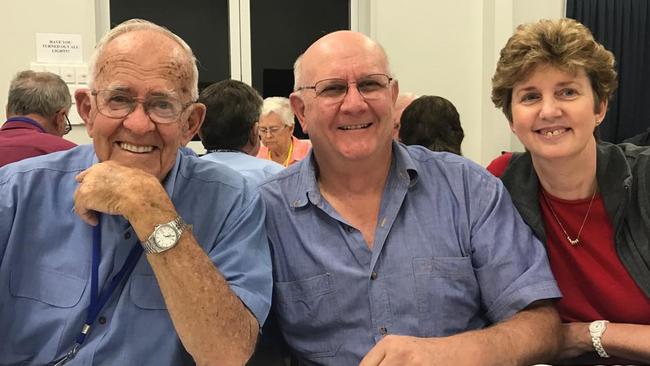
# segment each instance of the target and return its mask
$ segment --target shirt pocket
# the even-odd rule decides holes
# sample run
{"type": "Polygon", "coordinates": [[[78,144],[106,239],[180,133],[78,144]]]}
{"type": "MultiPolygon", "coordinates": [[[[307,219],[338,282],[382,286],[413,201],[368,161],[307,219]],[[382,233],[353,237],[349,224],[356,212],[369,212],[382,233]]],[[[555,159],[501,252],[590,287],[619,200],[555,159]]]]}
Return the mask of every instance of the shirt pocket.
{"type": "Polygon", "coordinates": [[[26,265],[18,265],[16,269],[12,269],[10,281],[10,292],[14,297],[30,299],[56,307],[61,308],[69,308],[74,306],[79,303],[87,281],[83,279],[65,274],[52,269],[44,268],[36,268],[26,265]]]}
{"type": "Polygon", "coordinates": [[[9,276],[9,295],[0,305],[7,304],[7,311],[11,311],[11,317],[0,318],[0,337],[7,335],[0,343],[0,364],[19,364],[27,359],[29,364],[40,363],[35,360],[50,360],[55,357],[64,331],[70,322],[78,318],[80,312],[79,305],[88,281],[54,269],[36,266],[30,263],[19,263],[11,269],[9,276]]]}
{"type": "Polygon", "coordinates": [[[326,273],[306,279],[288,282],[275,282],[275,300],[277,317],[283,333],[292,350],[304,358],[310,359],[335,356],[340,344],[333,335],[337,328],[338,319],[341,315],[339,311],[332,274],[326,273]]]}
{"type": "Polygon", "coordinates": [[[130,297],[132,301],[138,308],[152,310],[166,310],[167,308],[163,297],[156,278],[154,275],[133,275],[130,284],[130,297]]]}
{"type": "Polygon", "coordinates": [[[474,274],[472,263],[469,257],[419,257],[412,260],[415,282],[416,299],[422,337],[445,336],[471,329],[480,313],[480,293],[478,283],[474,274]]]}

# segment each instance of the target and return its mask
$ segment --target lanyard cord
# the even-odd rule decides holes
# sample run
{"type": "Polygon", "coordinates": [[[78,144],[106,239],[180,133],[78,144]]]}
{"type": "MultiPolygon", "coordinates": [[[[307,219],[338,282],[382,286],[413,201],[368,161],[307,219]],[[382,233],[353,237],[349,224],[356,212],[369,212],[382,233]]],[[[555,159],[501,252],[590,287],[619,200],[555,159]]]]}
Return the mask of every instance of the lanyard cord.
{"type": "Polygon", "coordinates": [[[90,304],[87,309],[86,320],[73,346],[67,354],[60,359],[53,362],[54,365],[62,365],[74,358],[83,343],[99,313],[121,282],[125,279],[129,277],[144,250],[138,241],[130,251],[128,256],[119,272],[111,279],[108,285],[102,292],[98,294],[99,272],[99,266],[101,259],[101,221],[98,216],[98,224],[93,227],[93,240],[92,263],[91,286],[91,295],[90,304]]]}

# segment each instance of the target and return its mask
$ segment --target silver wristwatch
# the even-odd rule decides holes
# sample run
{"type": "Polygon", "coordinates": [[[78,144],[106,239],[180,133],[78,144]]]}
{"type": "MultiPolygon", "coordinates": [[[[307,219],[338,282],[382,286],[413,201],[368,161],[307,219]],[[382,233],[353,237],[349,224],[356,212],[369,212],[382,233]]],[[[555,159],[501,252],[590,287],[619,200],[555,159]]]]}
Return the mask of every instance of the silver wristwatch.
{"type": "Polygon", "coordinates": [[[600,357],[606,358],[610,357],[603,348],[601,339],[607,327],[609,321],[603,320],[598,320],[591,322],[589,326],[589,330],[593,346],[596,351],[600,357]]]}
{"type": "Polygon", "coordinates": [[[152,233],[146,241],[142,242],[142,245],[145,252],[149,254],[163,252],[172,248],[178,243],[183,232],[190,227],[179,215],[175,219],[167,223],[156,225],[152,233]]]}

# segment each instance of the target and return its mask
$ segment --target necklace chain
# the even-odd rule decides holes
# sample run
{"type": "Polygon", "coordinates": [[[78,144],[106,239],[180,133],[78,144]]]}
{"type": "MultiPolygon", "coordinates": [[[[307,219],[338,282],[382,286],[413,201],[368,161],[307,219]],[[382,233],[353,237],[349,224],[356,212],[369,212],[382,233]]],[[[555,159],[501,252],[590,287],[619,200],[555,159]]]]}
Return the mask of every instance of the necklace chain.
{"type": "Polygon", "coordinates": [[[551,203],[546,194],[542,188],[542,194],[546,202],[550,209],[552,214],[559,225],[563,232],[566,236],[566,238],[572,246],[577,246],[580,242],[580,236],[582,232],[589,214],[592,207],[593,202],[597,192],[597,189],[595,189],[590,201],[587,212],[584,217],[580,228],[575,239],[571,238],[556,214],[551,203]]]}

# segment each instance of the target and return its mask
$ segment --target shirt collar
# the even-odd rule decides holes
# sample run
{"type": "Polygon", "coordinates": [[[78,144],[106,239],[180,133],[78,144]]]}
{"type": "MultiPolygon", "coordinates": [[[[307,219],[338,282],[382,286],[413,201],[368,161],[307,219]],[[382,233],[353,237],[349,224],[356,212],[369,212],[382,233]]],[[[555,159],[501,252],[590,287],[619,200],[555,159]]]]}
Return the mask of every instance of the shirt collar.
{"type": "MultiPolygon", "coordinates": [[[[314,160],[313,148],[304,159],[288,168],[298,170],[294,174],[297,176],[296,189],[292,191],[290,198],[289,203],[292,208],[297,208],[306,206],[308,201],[317,206],[321,203],[323,198],[320,192],[316,176],[317,171],[316,160],[314,160]]],[[[404,145],[393,141],[392,146],[393,155],[389,175],[398,173],[399,177],[409,179],[409,188],[413,187],[417,182],[418,178],[418,174],[416,165],[408,152],[408,148],[404,145]]]]}
{"type": "Polygon", "coordinates": [[[16,116],[8,119],[2,127],[2,129],[9,129],[18,128],[18,126],[22,128],[29,127],[24,125],[27,124],[36,127],[31,129],[37,129],[45,134],[47,132],[38,122],[33,119],[27,117],[21,116],[16,116]],[[16,125],[16,127],[13,126],[16,125]],[[16,124],[19,123],[21,124],[16,124]]]}

